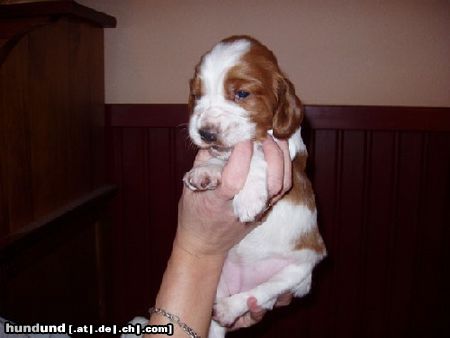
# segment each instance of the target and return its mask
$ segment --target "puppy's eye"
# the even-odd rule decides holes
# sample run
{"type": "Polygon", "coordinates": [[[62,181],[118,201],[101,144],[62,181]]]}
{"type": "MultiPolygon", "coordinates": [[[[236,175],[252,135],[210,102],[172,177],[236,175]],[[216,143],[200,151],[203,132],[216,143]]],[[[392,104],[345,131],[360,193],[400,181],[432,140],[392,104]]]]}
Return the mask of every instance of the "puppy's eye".
{"type": "Polygon", "coordinates": [[[240,90],[235,93],[235,98],[236,100],[240,100],[244,99],[250,95],[250,93],[246,91],[242,90],[240,90]]]}
{"type": "Polygon", "coordinates": [[[201,98],[201,95],[200,95],[196,93],[192,93],[191,95],[193,99],[198,100],[201,98]]]}

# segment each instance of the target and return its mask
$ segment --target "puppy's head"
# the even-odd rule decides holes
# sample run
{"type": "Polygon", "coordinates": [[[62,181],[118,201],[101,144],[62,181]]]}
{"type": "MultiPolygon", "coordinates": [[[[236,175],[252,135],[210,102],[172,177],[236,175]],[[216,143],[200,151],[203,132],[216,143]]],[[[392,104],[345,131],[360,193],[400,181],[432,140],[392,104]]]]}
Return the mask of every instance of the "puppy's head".
{"type": "Polygon", "coordinates": [[[190,83],[190,90],[189,107],[191,114],[189,129],[190,136],[195,144],[203,148],[213,147],[218,150],[224,150],[229,149],[237,143],[247,139],[258,140],[265,138],[268,130],[272,130],[275,137],[282,139],[288,138],[299,128],[302,118],[300,100],[296,97],[293,85],[280,71],[276,58],[268,48],[252,38],[245,36],[233,36],[220,42],[202,57],[195,70],[195,74],[190,83]]]}

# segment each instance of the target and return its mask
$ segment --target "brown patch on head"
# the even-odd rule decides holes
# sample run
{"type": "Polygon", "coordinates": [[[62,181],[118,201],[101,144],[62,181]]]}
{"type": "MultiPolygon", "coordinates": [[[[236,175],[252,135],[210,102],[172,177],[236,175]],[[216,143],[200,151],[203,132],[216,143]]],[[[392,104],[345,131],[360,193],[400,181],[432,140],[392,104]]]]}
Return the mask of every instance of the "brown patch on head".
{"type": "Polygon", "coordinates": [[[272,128],[273,113],[276,102],[276,97],[273,88],[273,74],[278,71],[277,61],[270,50],[256,40],[249,37],[244,37],[236,36],[225,40],[227,43],[241,39],[245,39],[251,42],[250,50],[241,57],[240,62],[229,70],[225,79],[224,87],[226,98],[234,101],[250,113],[250,118],[257,126],[256,131],[255,140],[263,140],[267,135],[267,131],[272,128]],[[240,90],[249,93],[248,97],[241,99],[236,95],[240,90]]]}
{"type": "Polygon", "coordinates": [[[292,171],[293,178],[292,179],[292,188],[283,198],[292,202],[296,204],[302,204],[312,211],[316,209],[314,193],[311,183],[307,176],[305,172],[307,157],[307,152],[302,152],[297,154],[292,163],[293,166],[292,171]]]}
{"type": "Polygon", "coordinates": [[[301,123],[302,117],[302,113],[300,100],[296,97],[294,88],[292,84],[283,74],[279,68],[277,60],[273,53],[265,46],[258,41],[248,36],[233,36],[222,41],[228,44],[241,39],[245,39],[251,42],[250,50],[244,55],[236,66],[229,70],[225,80],[225,91],[227,99],[233,100],[249,112],[251,120],[257,124],[256,139],[260,140],[266,137],[267,130],[273,129],[274,136],[280,139],[284,139],[288,138],[297,130],[301,123]],[[236,93],[241,90],[251,94],[244,99],[236,99],[236,93]]]}
{"type": "Polygon", "coordinates": [[[190,113],[192,113],[193,109],[194,109],[195,101],[203,95],[202,86],[202,84],[198,74],[199,65],[197,65],[195,69],[194,77],[190,80],[190,92],[188,102],[188,108],[190,113]]]}
{"type": "Polygon", "coordinates": [[[306,233],[302,234],[296,243],[295,248],[295,250],[298,250],[307,249],[315,251],[320,254],[326,254],[326,250],[324,242],[317,228],[314,228],[314,229],[306,233]]]}

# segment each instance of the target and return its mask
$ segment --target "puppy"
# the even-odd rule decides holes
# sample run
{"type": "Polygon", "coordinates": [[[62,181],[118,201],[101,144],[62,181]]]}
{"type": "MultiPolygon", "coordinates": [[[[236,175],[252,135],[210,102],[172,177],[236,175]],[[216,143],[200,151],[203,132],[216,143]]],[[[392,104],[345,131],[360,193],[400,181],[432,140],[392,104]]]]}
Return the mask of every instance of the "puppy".
{"type": "Polygon", "coordinates": [[[226,330],[237,318],[248,311],[247,299],[253,295],[262,308],[271,309],[280,294],[289,292],[298,298],[308,293],[311,286],[312,269],[327,253],[317,226],[317,214],[314,195],[310,182],[305,173],[307,151],[301,137],[302,107],[292,84],[280,71],[276,58],[268,48],[253,38],[246,36],[234,36],[221,41],[203,56],[190,83],[189,108],[191,112],[189,124],[189,133],[192,140],[198,147],[209,149],[212,157],[208,162],[194,168],[186,174],[183,180],[188,188],[195,190],[215,189],[220,183],[221,172],[235,144],[248,139],[253,140],[254,150],[249,173],[243,188],[233,199],[234,214],[243,222],[261,222],[258,226],[228,252],[218,287],[209,337],[224,337],[226,330]],[[278,139],[287,139],[293,167],[293,185],[289,192],[267,211],[268,197],[266,165],[261,143],[269,134],[278,139]],[[257,218],[264,212],[263,220],[257,218]]]}

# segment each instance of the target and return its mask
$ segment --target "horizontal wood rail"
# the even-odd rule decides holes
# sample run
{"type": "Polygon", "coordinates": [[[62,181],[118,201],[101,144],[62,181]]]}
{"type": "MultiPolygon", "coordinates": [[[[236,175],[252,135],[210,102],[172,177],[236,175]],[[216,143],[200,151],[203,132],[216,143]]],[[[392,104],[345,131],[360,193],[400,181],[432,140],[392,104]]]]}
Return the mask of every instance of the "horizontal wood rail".
{"type": "Polygon", "coordinates": [[[305,113],[307,121],[312,129],[334,129],[357,130],[390,130],[403,131],[407,130],[426,131],[446,131],[450,130],[450,108],[416,107],[376,106],[313,106],[305,106],[305,113]]]}
{"type": "Polygon", "coordinates": [[[53,211],[42,219],[37,220],[25,226],[18,231],[0,239],[0,261],[4,255],[17,250],[22,246],[26,247],[28,241],[32,241],[34,238],[38,238],[44,235],[44,232],[50,231],[51,228],[56,228],[62,224],[65,224],[67,220],[77,216],[75,215],[84,213],[111,197],[118,188],[114,185],[106,185],[95,190],[82,197],[72,201],[58,209],[53,211]]]}
{"type": "MultiPolygon", "coordinates": [[[[370,106],[339,106],[305,105],[304,109],[307,126],[313,129],[375,130],[391,130],[446,131],[450,130],[450,108],[416,107],[370,106]]],[[[179,127],[187,124],[189,117],[187,104],[106,104],[110,120],[110,126],[131,127],[147,127],[151,128],[162,127],[179,127]]]]}

